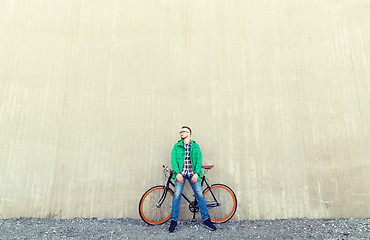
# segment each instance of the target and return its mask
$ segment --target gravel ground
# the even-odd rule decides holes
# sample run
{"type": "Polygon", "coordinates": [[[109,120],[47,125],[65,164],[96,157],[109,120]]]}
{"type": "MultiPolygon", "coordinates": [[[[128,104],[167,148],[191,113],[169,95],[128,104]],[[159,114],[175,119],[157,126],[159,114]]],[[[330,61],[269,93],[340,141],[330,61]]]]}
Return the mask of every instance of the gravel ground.
{"type": "Polygon", "coordinates": [[[27,218],[18,218],[14,219],[4,219],[0,220],[0,239],[100,239],[370,239],[370,219],[295,219],[273,220],[256,220],[233,222],[215,225],[218,227],[217,231],[210,231],[206,229],[198,222],[180,221],[177,229],[173,234],[168,232],[169,223],[158,226],[149,226],[140,220],[124,219],[76,219],[58,220],[46,218],[39,219],[27,218]]]}

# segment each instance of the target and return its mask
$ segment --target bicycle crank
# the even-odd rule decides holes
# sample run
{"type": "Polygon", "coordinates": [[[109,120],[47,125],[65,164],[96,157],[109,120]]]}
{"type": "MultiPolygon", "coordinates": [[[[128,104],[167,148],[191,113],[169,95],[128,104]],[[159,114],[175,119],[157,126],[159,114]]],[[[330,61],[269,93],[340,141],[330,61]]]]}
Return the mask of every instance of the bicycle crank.
{"type": "Polygon", "coordinates": [[[190,203],[189,206],[189,210],[193,213],[199,212],[199,208],[197,203],[198,202],[194,201],[190,203]]]}

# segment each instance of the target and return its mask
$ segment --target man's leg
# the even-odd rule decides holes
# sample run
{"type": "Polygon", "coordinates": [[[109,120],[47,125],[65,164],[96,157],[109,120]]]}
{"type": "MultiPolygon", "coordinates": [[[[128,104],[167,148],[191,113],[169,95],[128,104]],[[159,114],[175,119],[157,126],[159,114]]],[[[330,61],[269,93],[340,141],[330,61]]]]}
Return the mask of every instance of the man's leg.
{"type": "Polygon", "coordinates": [[[194,192],[201,214],[202,220],[204,221],[210,218],[206,204],[205,198],[204,197],[202,193],[202,189],[200,181],[199,180],[195,183],[191,183],[191,181],[189,181],[192,188],[194,192]]]}
{"type": "Polygon", "coordinates": [[[180,205],[181,201],[182,194],[185,182],[185,177],[183,183],[181,183],[177,181],[175,183],[175,190],[174,197],[172,202],[171,215],[171,220],[178,222],[176,221],[178,221],[180,205]]]}
{"type": "Polygon", "coordinates": [[[193,189],[199,208],[203,222],[203,225],[208,229],[213,231],[217,229],[213,224],[210,219],[210,216],[207,208],[205,199],[202,193],[202,190],[200,181],[195,182],[197,183],[190,183],[193,189]]]}

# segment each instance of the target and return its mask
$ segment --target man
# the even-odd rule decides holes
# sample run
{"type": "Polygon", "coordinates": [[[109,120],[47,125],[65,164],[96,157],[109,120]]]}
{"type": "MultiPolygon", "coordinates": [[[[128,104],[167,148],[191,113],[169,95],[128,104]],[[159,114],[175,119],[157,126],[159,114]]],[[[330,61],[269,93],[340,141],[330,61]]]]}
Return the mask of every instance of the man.
{"type": "Polygon", "coordinates": [[[211,221],[208,212],[205,199],[202,193],[202,189],[200,181],[202,176],[201,168],[202,166],[202,154],[199,145],[195,141],[191,140],[191,127],[183,126],[180,132],[181,138],[174,146],[171,153],[171,163],[174,173],[173,178],[175,182],[175,191],[172,203],[171,216],[171,223],[168,231],[173,233],[177,225],[178,218],[181,199],[184,185],[186,180],[188,180],[194,192],[201,214],[204,226],[211,230],[216,230],[216,228],[211,221]]]}

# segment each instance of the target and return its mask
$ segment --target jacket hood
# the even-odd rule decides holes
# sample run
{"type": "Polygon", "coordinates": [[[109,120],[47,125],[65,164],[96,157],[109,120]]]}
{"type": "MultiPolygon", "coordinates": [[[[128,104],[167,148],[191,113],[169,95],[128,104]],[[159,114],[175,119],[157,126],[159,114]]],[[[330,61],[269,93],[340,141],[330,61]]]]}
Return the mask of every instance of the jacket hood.
{"type": "MultiPolygon", "coordinates": [[[[176,145],[183,146],[183,139],[180,139],[177,143],[176,145]]],[[[193,143],[198,144],[193,140],[191,140],[191,143],[193,147],[193,143]]]]}

